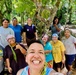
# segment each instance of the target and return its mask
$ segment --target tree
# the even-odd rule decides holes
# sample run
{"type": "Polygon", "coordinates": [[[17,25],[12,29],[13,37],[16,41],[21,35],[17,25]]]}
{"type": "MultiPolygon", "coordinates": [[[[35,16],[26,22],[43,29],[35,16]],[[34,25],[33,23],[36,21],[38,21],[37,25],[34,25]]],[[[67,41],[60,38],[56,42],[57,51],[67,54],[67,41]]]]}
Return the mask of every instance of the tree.
{"type": "MultiPolygon", "coordinates": [[[[17,16],[18,14],[21,18],[21,22],[22,24],[26,21],[24,20],[28,18],[26,17],[33,17],[33,16],[35,12],[34,13],[35,7],[34,3],[30,0],[25,0],[27,1],[23,0],[17,0],[19,1],[15,0],[13,2],[14,7],[13,5],[13,11],[15,11],[17,16]]],[[[13,13],[12,12],[12,14],[13,14],[13,13]]]]}
{"type": "Polygon", "coordinates": [[[42,34],[42,32],[45,32],[48,33],[48,29],[53,20],[53,19],[56,16],[57,10],[58,10],[61,0],[56,0],[55,2],[54,0],[50,1],[50,0],[47,1],[46,0],[32,0],[35,4],[36,5],[36,11],[35,11],[34,20],[35,20],[34,22],[35,22],[36,25],[37,25],[38,28],[39,34],[41,33],[42,34]],[[39,22],[42,22],[38,24],[38,20],[39,22]],[[48,16],[46,17],[46,16],[48,16]],[[42,23],[43,22],[43,23],[42,23]]]}
{"type": "MultiPolygon", "coordinates": [[[[63,1],[65,0],[61,1],[63,2],[62,6],[57,12],[57,16],[61,17],[60,23],[61,22],[63,24],[69,23],[67,24],[71,24],[74,23],[72,22],[76,20],[75,16],[76,4],[76,0],[67,0],[63,1]]],[[[75,23],[76,23],[76,22],[75,22],[75,23]]]]}
{"type": "Polygon", "coordinates": [[[12,10],[12,0],[0,0],[0,24],[1,26],[1,22],[4,17],[8,17],[6,18],[10,19],[10,14],[12,10]]]}
{"type": "MultiPolygon", "coordinates": [[[[19,1],[14,0],[14,5],[15,3],[14,7],[17,13],[21,15],[25,15],[26,14],[26,18],[28,16],[29,17],[33,17],[34,24],[37,25],[38,31],[40,31],[40,33],[39,34],[44,31],[49,27],[53,20],[53,19],[55,16],[60,5],[60,2],[63,0],[25,0],[27,1],[21,0],[17,0],[19,1]],[[43,29],[43,31],[39,29],[39,28],[43,29]]],[[[24,16],[20,19],[23,19],[25,16],[24,16]]]]}

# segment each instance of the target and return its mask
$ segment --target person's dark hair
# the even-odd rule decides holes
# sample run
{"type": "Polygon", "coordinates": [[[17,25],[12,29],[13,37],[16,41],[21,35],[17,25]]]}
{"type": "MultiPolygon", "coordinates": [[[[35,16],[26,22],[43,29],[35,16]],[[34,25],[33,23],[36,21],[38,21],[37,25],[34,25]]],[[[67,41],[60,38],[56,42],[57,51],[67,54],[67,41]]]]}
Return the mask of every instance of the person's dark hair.
{"type": "Polygon", "coordinates": [[[13,20],[17,20],[17,18],[15,16],[12,20],[13,22],[13,20]]]}
{"type": "Polygon", "coordinates": [[[28,17],[27,20],[30,19],[32,20],[32,18],[28,17]]]}
{"type": "Polygon", "coordinates": [[[55,20],[58,19],[58,23],[56,24],[59,24],[59,18],[55,16],[53,20],[53,24],[55,24],[55,20]]]}
{"type": "Polygon", "coordinates": [[[42,34],[42,39],[46,33],[44,31],[42,34]]]}
{"type": "Polygon", "coordinates": [[[2,22],[6,21],[4,20],[8,21],[9,24],[9,20],[7,18],[3,18],[2,22]]]}
{"type": "Polygon", "coordinates": [[[72,34],[72,32],[69,28],[65,28],[64,30],[64,34],[67,30],[72,34]]]}
{"type": "Polygon", "coordinates": [[[49,39],[49,35],[48,35],[44,32],[42,35],[42,39],[46,34],[48,37],[47,43],[48,41],[49,43],[50,37],[49,39]]]}
{"type": "Polygon", "coordinates": [[[28,45],[28,48],[31,44],[36,43],[41,44],[43,47],[43,45],[40,40],[35,40],[31,41],[28,45]]]}

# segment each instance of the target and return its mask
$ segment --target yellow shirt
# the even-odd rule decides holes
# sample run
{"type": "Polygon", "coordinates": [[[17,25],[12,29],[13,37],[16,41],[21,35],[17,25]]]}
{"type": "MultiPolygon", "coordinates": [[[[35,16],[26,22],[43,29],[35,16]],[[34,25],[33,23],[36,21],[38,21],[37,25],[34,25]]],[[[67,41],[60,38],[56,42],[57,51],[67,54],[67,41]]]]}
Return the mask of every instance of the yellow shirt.
{"type": "Polygon", "coordinates": [[[65,50],[65,48],[62,42],[58,40],[55,44],[52,40],[51,43],[53,48],[52,52],[54,59],[55,63],[58,63],[62,61],[62,52],[66,51],[65,50]]]}

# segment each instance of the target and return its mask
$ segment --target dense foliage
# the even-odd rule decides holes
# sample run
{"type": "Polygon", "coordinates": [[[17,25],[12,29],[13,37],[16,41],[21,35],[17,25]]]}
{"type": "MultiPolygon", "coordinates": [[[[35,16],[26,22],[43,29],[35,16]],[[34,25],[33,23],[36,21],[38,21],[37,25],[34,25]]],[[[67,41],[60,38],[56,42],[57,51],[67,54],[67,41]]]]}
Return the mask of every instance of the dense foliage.
{"type": "Polygon", "coordinates": [[[1,26],[1,21],[3,18],[7,18],[11,20],[13,17],[17,17],[20,23],[23,24],[24,24],[25,21],[26,23],[27,18],[30,17],[32,18],[35,25],[37,26],[38,30],[38,31],[40,34],[48,28],[49,28],[49,27],[52,22],[54,17],[57,16],[59,17],[61,25],[62,24],[67,24],[65,23],[72,24],[76,24],[76,15],[75,17],[76,13],[76,0],[0,0],[0,24],[1,26]]]}

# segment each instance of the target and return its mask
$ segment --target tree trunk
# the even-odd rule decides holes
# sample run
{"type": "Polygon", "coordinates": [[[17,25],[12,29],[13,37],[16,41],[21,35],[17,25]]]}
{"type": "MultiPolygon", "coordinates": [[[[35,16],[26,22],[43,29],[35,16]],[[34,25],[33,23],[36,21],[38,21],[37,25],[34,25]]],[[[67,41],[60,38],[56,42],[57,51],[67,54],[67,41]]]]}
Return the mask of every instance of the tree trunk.
{"type": "Polygon", "coordinates": [[[69,0],[69,7],[70,7],[68,11],[69,16],[69,20],[68,24],[71,24],[72,13],[72,9],[71,2],[73,1],[69,0]]]}
{"type": "Polygon", "coordinates": [[[24,12],[22,12],[21,15],[21,25],[24,25],[24,12]]]}
{"type": "Polygon", "coordinates": [[[0,27],[2,24],[3,14],[0,12],[0,27]]]}

